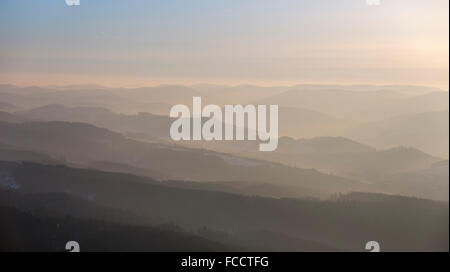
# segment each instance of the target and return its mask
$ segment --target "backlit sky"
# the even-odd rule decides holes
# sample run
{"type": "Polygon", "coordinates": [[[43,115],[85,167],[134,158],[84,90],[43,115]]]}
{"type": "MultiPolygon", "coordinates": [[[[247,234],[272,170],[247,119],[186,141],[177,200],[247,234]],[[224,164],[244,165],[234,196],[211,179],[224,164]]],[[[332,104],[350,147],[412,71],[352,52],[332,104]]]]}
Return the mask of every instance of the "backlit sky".
{"type": "Polygon", "coordinates": [[[110,86],[136,86],[162,84],[181,84],[204,83],[235,84],[247,83],[263,85],[309,83],[417,84],[435,86],[448,90],[449,76],[449,0],[381,0],[380,6],[368,6],[365,0],[180,0],[149,1],[139,0],[81,0],[81,6],[68,7],[63,0],[1,0],[0,5],[0,82],[22,85],[72,84],[94,83],[110,86]]]}

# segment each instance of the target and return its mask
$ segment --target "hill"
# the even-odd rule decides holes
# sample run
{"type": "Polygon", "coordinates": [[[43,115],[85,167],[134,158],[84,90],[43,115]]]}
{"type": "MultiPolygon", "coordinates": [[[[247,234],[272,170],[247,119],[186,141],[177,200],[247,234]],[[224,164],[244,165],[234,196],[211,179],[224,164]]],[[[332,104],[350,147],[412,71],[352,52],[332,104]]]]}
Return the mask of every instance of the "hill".
{"type": "MultiPolygon", "coordinates": [[[[363,193],[357,193],[341,196],[329,201],[282,199],[242,196],[233,194],[193,189],[174,188],[149,179],[130,175],[64,167],[25,163],[20,164],[1,162],[0,167],[3,174],[17,184],[16,189],[10,189],[16,193],[28,195],[33,194],[41,195],[43,200],[54,201],[45,194],[68,194],[89,205],[97,205],[110,209],[128,211],[129,215],[121,213],[116,216],[133,216],[157,219],[161,222],[171,222],[186,230],[199,233],[214,241],[249,242],[238,245],[252,247],[258,244],[267,244],[272,251],[288,245],[284,242],[291,237],[298,241],[307,240],[311,243],[299,243],[290,250],[307,250],[323,244],[323,248],[335,248],[339,250],[363,250],[366,241],[375,239],[381,243],[384,251],[393,251],[402,250],[409,251],[448,250],[448,202],[438,202],[413,198],[363,193]]],[[[42,206],[76,216],[76,202],[67,205],[43,204],[21,205],[22,209],[28,207],[35,209],[42,206]]],[[[131,233],[134,229],[128,229],[122,233],[131,233]]],[[[17,194],[10,197],[16,200],[17,194]]],[[[15,203],[12,199],[6,203],[15,203]]]]}
{"type": "Polygon", "coordinates": [[[54,122],[29,122],[20,124],[0,123],[0,130],[5,131],[0,136],[0,142],[25,149],[49,155],[58,158],[62,158],[69,163],[82,164],[86,165],[96,161],[104,161],[123,164],[160,173],[172,179],[200,181],[247,181],[296,186],[303,192],[302,196],[325,196],[337,192],[346,192],[352,189],[359,189],[360,183],[335,176],[323,174],[311,169],[301,169],[268,162],[241,158],[226,154],[206,150],[185,148],[177,146],[139,142],[125,137],[123,135],[82,123],[54,122]]]}

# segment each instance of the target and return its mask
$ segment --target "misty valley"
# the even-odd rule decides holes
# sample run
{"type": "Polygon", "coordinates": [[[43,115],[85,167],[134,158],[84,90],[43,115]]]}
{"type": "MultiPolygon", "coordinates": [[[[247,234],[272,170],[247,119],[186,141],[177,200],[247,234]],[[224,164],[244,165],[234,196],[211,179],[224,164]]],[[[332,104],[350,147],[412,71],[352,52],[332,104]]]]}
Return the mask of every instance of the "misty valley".
{"type": "MultiPolygon", "coordinates": [[[[100,86],[70,86],[24,87],[0,84],[0,223],[0,251],[65,251],[66,241],[78,241],[82,251],[161,251],[170,252],[215,251],[365,251],[366,242],[377,241],[382,251],[449,251],[448,92],[435,88],[416,86],[346,85],[297,85],[288,87],[173,85],[138,88],[111,88],[100,86]],[[226,115],[226,105],[255,105],[254,114],[228,125],[234,140],[226,140],[226,130],[211,131],[215,124],[214,112],[226,115]],[[263,144],[278,143],[275,150],[260,153],[255,127],[259,119],[256,105],[277,105],[278,128],[272,124],[272,111],[263,123],[267,125],[263,144]],[[181,141],[170,136],[171,125],[178,121],[189,127],[189,138],[203,140],[181,141]],[[195,105],[194,97],[202,97],[197,111],[184,106],[182,111],[190,114],[181,117],[170,113],[172,105],[195,105]],[[207,114],[201,114],[201,102],[216,106],[207,114]],[[203,131],[206,126],[212,134],[210,142],[203,131]]],[[[245,116],[243,107],[235,114],[245,116]]]]}

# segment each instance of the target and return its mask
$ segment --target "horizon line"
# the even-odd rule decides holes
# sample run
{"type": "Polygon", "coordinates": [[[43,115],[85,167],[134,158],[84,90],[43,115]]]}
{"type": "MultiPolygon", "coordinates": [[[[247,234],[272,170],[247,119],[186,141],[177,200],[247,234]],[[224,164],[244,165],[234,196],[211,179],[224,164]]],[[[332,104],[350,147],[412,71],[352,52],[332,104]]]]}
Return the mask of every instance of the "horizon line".
{"type": "Polygon", "coordinates": [[[438,89],[442,91],[449,92],[449,88],[445,89],[437,86],[421,84],[384,84],[362,83],[347,84],[345,83],[306,83],[284,84],[265,85],[256,83],[250,83],[246,82],[234,84],[207,83],[203,82],[186,84],[180,83],[168,83],[146,84],[140,84],[133,86],[130,85],[126,86],[118,86],[93,83],[89,82],[85,83],[63,84],[27,84],[7,83],[1,82],[0,85],[9,85],[21,88],[30,88],[34,87],[41,88],[47,87],[52,88],[57,88],[80,87],[81,89],[94,88],[107,88],[130,89],[165,87],[174,86],[185,87],[206,86],[227,87],[231,88],[248,86],[249,87],[269,88],[274,87],[279,87],[290,88],[300,86],[326,86],[349,87],[365,86],[378,87],[418,87],[438,89]]]}

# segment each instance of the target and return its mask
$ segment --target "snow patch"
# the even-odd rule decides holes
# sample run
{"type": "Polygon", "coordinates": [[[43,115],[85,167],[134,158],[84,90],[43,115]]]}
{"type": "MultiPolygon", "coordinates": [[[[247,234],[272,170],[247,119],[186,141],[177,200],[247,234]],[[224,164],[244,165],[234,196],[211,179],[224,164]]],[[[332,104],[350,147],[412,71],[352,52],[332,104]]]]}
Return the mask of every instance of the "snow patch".
{"type": "Polygon", "coordinates": [[[0,186],[9,188],[14,190],[18,190],[20,187],[20,186],[9,172],[4,170],[0,170],[0,186]]]}

